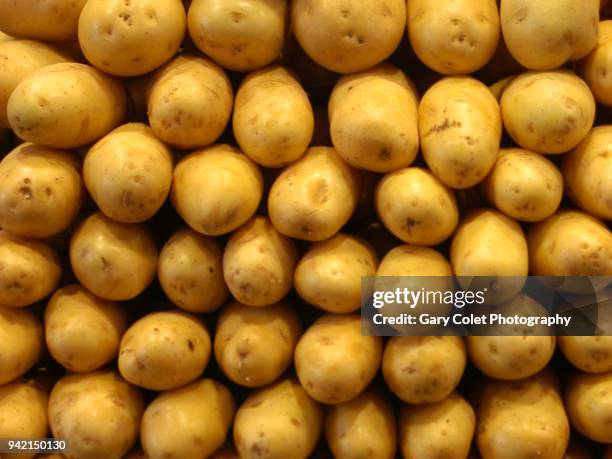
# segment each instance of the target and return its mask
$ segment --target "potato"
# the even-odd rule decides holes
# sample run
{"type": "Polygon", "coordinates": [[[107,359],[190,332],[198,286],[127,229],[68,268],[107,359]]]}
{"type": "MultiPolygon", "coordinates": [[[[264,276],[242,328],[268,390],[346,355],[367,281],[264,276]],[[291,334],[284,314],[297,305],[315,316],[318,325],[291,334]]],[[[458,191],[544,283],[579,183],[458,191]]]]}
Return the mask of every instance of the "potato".
{"type": "Polygon", "coordinates": [[[300,321],[292,305],[282,303],[260,308],[254,308],[233,302],[222,310],[217,322],[214,345],[215,357],[224,374],[235,383],[248,387],[259,387],[275,381],[292,364],[293,352],[302,331],[300,321]]]}
{"type": "Polygon", "coordinates": [[[233,131],[240,148],[254,161],[266,167],[281,167],[296,160],[304,154],[312,139],[314,128],[314,117],[313,110],[307,95],[294,75],[279,64],[249,74],[242,81],[237,93],[233,118],[233,131]]]}
{"type": "Polygon", "coordinates": [[[603,443],[612,443],[612,429],[610,429],[610,419],[612,419],[612,377],[612,372],[596,374],[579,373],[571,377],[566,389],[565,402],[567,413],[573,427],[579,432],[591,440],[603,443]]]}
{"type": "Polygon", "coordinates": [[[599,0],[564,0],[552,2],[548,0],[504,0],[500,6],[501,26],[505,42],[512,56],[524,67],[535,70],[546,70],[558,68],[570,60],[576,60],[585,56],[596,46],[599,18],[599,0]]]}
{"type": "Polygon", "coordinates": [[[377,186],[375,198],[378,215],[386,227],[397,237],[406,243],[420,245],[436,245],[447,239],[454,232],[459,220],[459,214],[454,193],[441,182],[427,168],[411,167],[398,170],[384,176],[377,186]]]}
{"type": "Polygon", "coordinates": [[[173,184],[171,192],[171,199],[175,209],[192,229],[209,236],[215,236],[231,232],[249,220],[256,210],[263,194],[263,179],[258,166],[236,148],[225,144],[219,144],[191,153],[181,160],[174,169],[173,184]]]}
{"type": "Polygon", "coordinates": [[[20,236],[43,238],[57,234],[67,229],[79,212],[84,196],[84,189],[80,174],[80,158],[74,153],[56,150],[28,143],[23,143],[10,152],[0,162],[0,227],[20,236]]]}
{"type": "Polygon", "coordinates": [[[27,306],[43,299],[53,292],[59,284],[62,271],[59,257],[53,248],[44,242],[12,235],[7,230],[0,230],[0,305],[11,307],[20,307],[27,306]]]}
{"type": "Polygon", "coordinates": [[[466,350],[463,338],[455,336],[395,336],[390,338],[385,349],[382,364],[382,370],[385,381],[390,390],[402,400],[412,404],[420,404],[437,402],[449,396],[456,387],[461,379],[466,365],[466,350]]]}
{"type": "Polygon", "coordinates": [[[127,327],[127,313],[119,304],[99,299],[77,284],[64,287],[55,292],[45,310],[44,318],[46,343],[52,357],[68,370],[77,373],[84,373],[98,369],[115,358],[118,352],[120,340],[127,327]]]}
{"type": "Polygon", "coordinates": [[[612,220],[612,153],[609,148],[612,143],[612,126],[599,126],[594,128],[576,148],[564,157],[562,170],[566,185],[568,194],[575,203],[584,210],[594,216],[606,220],[612,220]]]}
{"type": "Polygon", "coordinates": [[[577,76],[565,70],[544,72],[527,72],[516,77],[503,92],[500,102],[504,127],[513,140],[524,149],[543,154],[558,154],[575,148],[588,133],[593,125],[595,113],[595,100],[587,84],[577,76]]]}
{"type": "Polygon", "coordinates": [[[359,310],[361,305],[361,278],[368,276],[375,276],[378,263],[378,257],[369,243],[362,239],[348,234],[339,233],[327,240],[313,243],[298,263],[294,277],[295,288],[302,299],[312,305],[327,312],[342,314],[359,310]]]}
{"type": "Polygon", "coordinates": [[[48,412],[50,427],[54,437],[67,440],[70,450],[64,453],[68,459],[119,459],[132,448],[137,439],[144,406],[140,391],[131,386],[112,371],[105,370],[79,375],[67,375],[60,379],[53,388],[50,395],[48,412]]]}
{"type": "Polygon", "coordinates": [[[268,197],[268,209],[269,217],[276,229],[282,234],[289,237],[311,241],[319,241],[330,238],[340,230],[348,221],[357,205],[361,180],[360,174],[344,162],[332,147],[311,147],[300,159],[283,170],[271,187],[268,197]]]}
{"type": "Polygon", "coordinates": [[[306,53],[320,65],[335,72],[344,73],[353,73],[367,69],[387,59],[398,46],[403,35],[406,22],[406,6],[404,0],[374,0],[367,3],[359,0],[342,1],[338,0],[295,0],[291,6],[292,23],[296,38],[306,53]]]}
{"type": "Polygon", "coordinates": [[[360,316],[356,314],[341,315],[325,314],[318,319],[305,331],[297,345],[294,358],[297,375],[301,384],[310,396],[321,403],[336,404],[352,400],[366,388],[377,373],[382,358],[382,338],[375,336],[362,336],[361,331],[361,323],[360,316]]]}
{"type": "Polygon", "coordinates": [[[93,65],[106,73],[122,76],[142,75],[152,71],[171,59],[180,47],[186,28],[186,13],[181,0],[140,0],[132,2],[131,0],[89,0],[83,8],[78,24],[78,37],[81,48],[88,61],[93,65]]]}
{"type": "Polygon", "coordinates": [[[233,435],[237,450],[241,459],[281,458],[307,459],[317,443],[322,428],[323,416],[322,410],[318,403],[311,399],[301,386],[296,382],[290,379],[285,379],[251,393],[237,411],[233,429],[233,435]]]}
{"type": "Polygon", "coordinates": [[[600,373],[612,371],[612,336],[559,336],[558,341],[559,347],[563,354],[572,365],[583,371],[591,373],[600,373]]]}
{"type": "Polygon", "coordinates": [[[491,381],[484,386],[477,413],[477,444],[483,459],[522,459],[528,457],[537,457],[543,459],[555,459],[562,458],[568,444],[569,436],[569,425],[558,389],[558,385],[551,373],[540,373],[529,378],[518,381],[491,381]]]}
{"type": "Polygon", "coordinates": [[[445,259],[443,255],[433,249],[426,247],[411,246],[406,244],[396,247],[388,252],[381,261],[376,274],[378,276],[412,277],[417,276],[435,276],[449,277],[453,275],[449,262],[445,259]]]}
{"type": "Polygon", "coordinates": [[[510,217],[520,221],[532,222],[542,220],[553,214],[560,205],[563,194],[563,177],[555,165],[545,157],[529,151],[517,148],[501,149],[499,157],[492,171],[482,184],[482,191],[489,202],[510,217]]]}
{"type": "Polygon", "coordinates": [[[35,0],[21,0],[17,2],[13,0],[0,0],[0,30],[13,37],[20,38],[29,38],[51,42],[73,42],[77,40],[77,29],[79,16],[87,0],[76,0],[72,1],[58,0],[49,0],[42,2],[35,0]]]}
{"type": "Polygon", "coordinates": [[[476,417],[473,409],[465,399],[455,391],[446,398],[435,403],[416,406],[403,406],[399,423],[401,448],[404,459],[417,459],[429,457],[434,457],[450,459],[465,459],[469,453],[475,429],[476,417]]]}
{"type": "Polygon", "coordinates": [[[0,363],[0,386],[14,380],[28,371],[36,364],[42,355],[44,342],[42,326],[37,316],[27,309],[15,308],[0,306],[0,349],[2,349],[2,359],[0,363]]]}
{"type": "Polygon", "coordinates": [[[604,20],[599,23],[598,41],[597,45],[586,58],[579,63],[578,68],[579,75],[583,78],[590,88],[597,102],[608,106],[612,106],[612,97],[610,93],[612,86],[609,80],[608,73],[612,72],[612,54],[610,54],[612,34],[612,20],[604,20]]]}
{"type": "Polygon", "coordinates": [[[81,284],[97,296],[109,300],[129,300],[140,294],[152,281],[155,275],[157,260],[157,250],[154,240],[145,226],[128,224],[112,221],[99,212],[91,215],[79,226],[72,236],[70,243],[70,262],[75,275],[81,284]]]}
{"type": "Polygon", "coordinates": [[[485,65],[494,56],[500,36],[500,23],[498,9],[495,0],[476,1],[472,0],[445,0],[434,3],[427,0],[408,1],[408,31],[411,45],[420,60],[438,73],[449,75],[472,73],[485,65]]]}
{"type": "Polygon", "coordinates": [[[366,457],[376,459],[394,459],[397,445],[395,418],[392,407],[387,398],[372,390],[368,390],[350,401],[330,407],[325,418],[325,437],[336,459],[356,459],[366,457]]]}
{"type": "Polygon", "coordinates": [[[281,52],[287,27],[287,1],[281,0],[192,0],[188,15],[188,28],[190,36],[199,49],[227,69],[243,72],[263,67],[276,59],[281,52]]]}
{"type": "Polygon", "coordinates": [[[234,415],[235,407],[232,395],[226,387],[211,379],[201,379],[184,387],[164,392],[154,399],[147,408],[142,419],[141,443],[149,459],[180,458],[207,458],[224,443],[234,415]]]}
{"type": "Polygon", "coordinates": [[[155,74],[148,93],[147,101],[149,122],[157,137],[173,146],[184,149],[189,149],[205,147],[215,142],[224,131],[232,113],[233,97],[233,90],[227,75],[218,65],[203,57],[183,55],[174,59],[155,74]]]}
{"type": "Polygon", "coordinates": [[[142,222],[151,218],[161,207],[169,194],[172,178],[173,158],[169,149],[156,138],[149,127],[140,123],[129,123],[114,130],[99,141],[88,151],[83,163],[83,178],[90,195],[104,214],[113,220],[129,223],[142,222]]]}
{"type": "Polygon", "coordinates": [[[222,248],[217,240],[202,235],[188,228],[182,228],[175,232],[166,243],[161,251],[158,262],[158,278],[164,292],[172,302],[183,310],[194,313],[205,313],[214,311],[224,304],[228,296],[228,289],[223,278],[222,258],[223,254],[222,248]]]}
{"type": "Polygon", "coordinates": [[[419,106],[419,134],[423,157],[431,170],[447,187],[462,189],[471,187],[482,181],[493,167],[498,155],[502,129],[499,105],[492,94],[484,84],[470,77],[447,77],[434,84],[424,95],[419,106]]]}

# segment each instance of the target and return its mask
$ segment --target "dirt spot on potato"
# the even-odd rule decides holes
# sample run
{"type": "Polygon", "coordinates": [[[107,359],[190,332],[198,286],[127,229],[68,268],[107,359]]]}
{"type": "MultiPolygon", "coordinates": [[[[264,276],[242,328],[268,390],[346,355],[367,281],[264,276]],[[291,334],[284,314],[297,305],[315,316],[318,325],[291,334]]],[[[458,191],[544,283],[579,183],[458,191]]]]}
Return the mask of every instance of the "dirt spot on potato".
{"type": "Polygon", "coordinates": [[[512,15],[510,20],[516,24],[520,24],[525,21],[528,15],[529,9],[525,7],[518,10],[512,15]]]}
{"type": "Polygon", "coordinates": [[[190,350],[191,351],[193,352],[195,348],[193,341],[191,339],[187,339],[187,345],[190,350]]]}
{"type": "Polygon", "coordinates": [[[31,200],[33,196],[33,193],[31,187],[27,186],[23,186],[18,189],[18,192],[24,200],[31,200]]]}
{"type": "Polygon", "coordinates": [[[384,147],[380,149],[378,156],[380,160],[384,161],[388,161],[392,156],[392,151],[391,149],[387,147],[384,147]]]}
{"type": "Polygon", "coordinates": [[[448,117],[443,122],[435,125],[431,127],[425,135],[426,137],[434,133],[438,133],[453,128],[462,126],[462,122],[455,120],[450,121],[448,117]]]}
{"type": "Polygon", "coordinates": [[[244,17],[245,16],[241,13],[236,11],[232,11],[230,14],[231,20],[235,23],[240,23],[244,17]]]}

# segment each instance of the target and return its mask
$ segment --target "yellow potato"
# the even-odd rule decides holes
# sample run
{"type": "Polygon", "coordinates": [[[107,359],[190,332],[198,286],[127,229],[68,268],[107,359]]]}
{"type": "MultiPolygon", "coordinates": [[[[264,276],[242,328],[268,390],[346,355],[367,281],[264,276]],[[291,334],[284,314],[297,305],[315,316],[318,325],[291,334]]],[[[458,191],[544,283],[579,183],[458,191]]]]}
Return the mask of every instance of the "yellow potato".
{"type": "Polygon", "coordinates": [[[68,370],[77,373],[84,373],[98,369],[115,358],[118,352],[120,340],[127,327],[127,313],[119,304],[99,299],[79,285],[71,285],[59,289],[51,298],[45,310],[44,318],[46,343],[51,356],[68,370]]]}
{"type": "Polygon", "coordinates": [[[510,217],[520,221],[532,222],[542,220],[553,214],[560,205],[563,194],[563,177],[555,165],[545,157],[535,153],[517,148],[501,149],[499,157],[492,171],[482,184],[482,191],[489,202],[510,217]]]}
{"type": "Polygon", "coordinates": [[[0,163],[0,227],[17,235],[42,238],[57,234],[67,229],[79,212],[84,197],[84,189],[80,174],[80,158],[74,153],[56,150],[24,142],[6,155],[0,163]]]}
{"type": "Polygon", "coordinates": [[[175,209],[191,228],[206,235],[215,236],[231,232],[249,220],[256,210],[263,194],[263,179],[258,166],[236,148],[225,144],[219,144],[191,153],[180,161],[175,168],[171,193],[171,198],[175,209]]]}
{"type": "Polygon", "coordinates": [[[575,203],[584,210],[594,216],[606,220],[612,220],[612,151],[608,148],[612,141],[612,126],[598,126],[593,129],[573,151],[565,155],[562,169],[568,194],[575,203]]]}
{"type": "Polygon", "coordinates": [[[499,106],[494,96],[484,84],[470,77],[447,77],[434,84],[424,95],[419,106],[419,134],[423,156],[428,166],[441,182],[452,188],[462,189],[471,187],[482,181],[493,167],[498,155],[502,131],[501,118],[499,106]]]}
{"type": "Polygon", "coordinates": [[[268,167],[281,167],[296,160],[304,154],[312,139],[314,127],[314,113],[307,95],[297,79],[290,72],[280,65],[275,65],[249,74],[242,81],[237,93],[233,118],[233,131],[237,142],[246,155],[259,164],[268,167]]]}
{"type": "Polygon", "coordinates": [[[254,308],[234,302],[222,309],[217,322],[214,345],[215,357],[224,374],[235,383],[248,387],[259,387],[275,381],[292,363],[293,352],[302,331],[300,321],[292,305],[282,303],[260,308],[254,308]]]}
{"type": "Polygon", "coordinates": [[[253,392],[244,402],[237,411],[233,429],[233,436],[240,459],[280,458],[307,459],[317,443],[322,429],[323,415],[321,407],[313,400],[309,396],[298,383],[290,379],[285,379],[253,392]]]}
{"type": "Polygon", "coordinates": [[[367,276],[375,276],[378,263],[378,258],[369,243],[362,239],[348,234],[339,233],[327,240],[313,243],[299,262],[295,270],[294,280],[295,288],[302,299],[308,303],[322,310],[333,313],[347,313],[357,311],[361,305],[361,278],[367,276]]]}
{"type": "Polygon", "coordinates": [[[226,387],[211,379],[201,379],[184,387],[164,392],[154,399],[147,408],[142,419],[141,443],[148,459],[183,458],[207,458],[224,443],[235,412],[235,405],[232,395],[226,387]]]}
{"type": "Polygon", "coordinates": [[[287,27],[287,0],[192,0],[188,15],[188,27],[190,36],[199,49],[227,69],[244,72],[263,67],[276,59],[282,51],[287,27]]]}
{"type": "Polygon", "coordinates": [[[2,358],[0,362],[0,386],[14,380],[28,371],[37,363],[43,353],[44,340],[42,326],[39,319],[29,310],[0,306],[0,349],[2,349],[2,358]]]}
{"type": "Polygon", "coordinates": [[[92,198],[104,214],[113,220],[129,223],[142,222],[151,218],[161,207],[169,194],[172,178],[173,157],[169,149],[156,138],[149,127],[140,123],[129,123],[114,130],[99,141],[88,151],[83,163],[83,179],[92,198]]]}
{"type": "Polygon", "coordinates": [[[372,390],[368,390],[350,401],[330,407],[325,418],[325,437],[335,459],[357,459],[366,457],[374,459],[394,459],[397,446],[397,437],[395,419],[392,407],[387,398],[372,390]]]}
{"type": "Polygon", "coordinates": [[[183,149],[189,149],[205,147],[215,142],[223,132],[231,116],[233,101],[233,89],[225,72],[217,65],[208,59],[201,57],[183,55],[174,59],[155,74],[148,93],[147,101],[149,122],[157,137],[171,145],[183,149]]]}
{"type": "Polygon", "coordinates": [[[439,2],[433,2],[426,0],[410,0],[408,4],[408,31],[411,45],[420,60],[435,71],[446,75],[469,74],[483,67],[494,56],[500,36],[500,23],[498,9],[495,0],[443,0],[439,2]]]}
{"type": "Polygon", "coordinates": [[[581,61],[578,68],[579,74],[589,86],[597,102],[608,106],[612,106],[612,81],[609,74],[612,74],[612,20],[602,20],[598,26],[598,40],[597,45],[584,60],[581,61]]]}
{"type": "Polygon", "coordinates": [[[356,314],[341,315],[325,314],[318,319],[305,331],[297,345],[294,356],[296,372],[300,382],[308,394],[321,403],[336,404],[352,400],[366,388],[377,373],[382,358],[382,338],[375,336],[362,336],[361,331],[361,323],[360,316],[356,314]]]}
{"type": "Polygon", "coordinates": [[[420,276],[443,276],[448,277],[452,276],[452,272],[450,264],[443,255],[431,248],[406,245],[401,245],[389,251],[381,261],[376,274],[378,276],[401,276],[405,277],[420,276]]]}
{"type": "Polygon", "coordinates": [[[49,400],[48,416],[53,437],[66,440],[70,450],[64,453],[68,459],[121,459],[132,447],[137,439],[144,406],[140,391],[131,386],[112,371],[105,370],[79,375],[67,375],[60,379],[53,388],[49,400]]]}
{"type": "Polygon", "coordinates": [[[312,147],[297,161],[283,170],[271,187],[268,197],[268,209],[269,217],[276,229],[282,234],[288,237],[312,241],[318,241],[330,238],[340,230],[348,221],[357,205],[361,180],[360,174],[343,161],[335,150],[329,147],[312,147]]]}
{"type": "Polygon", "coordinates": [[[342,1],[338,0],[297,0],[292,2],[291,9],[292,23],[297,40],[308,55],[320,65],[330,70],[341,73],[352,73],[364,70],[381,62],[390,56],[399,44],[404,32],[406,21],[406,6],[404,0],[375,0],[368,2],[357,0],[342,1]]]}
{"type": "Polygon", "coordinates": [[[612,419],[612,371],[607,373],[595,374],[579,373],[570,378],[569,383],[566,389],[565,400],[568,415],[572,425],[578,432],[590,439],[602,443],[612,443],[612,429],[610,429],[610,419],[612,419]]]}
{"type": "Polygon", "coordinates": [[[565,70],[544,72],[525,72],[511,81],[502,94],[500,102],[504,127],[513,140],[524,149],[543,154],[557,154],[565,152],[577,146],[588,133],[593,125],[595,113],[595,100],[587,84],[577,76],[565,70]]]}
{"type": "Polygon", "coordinates": [[[128,300],[140,294],[152,281],[155,275],[157,260],[157,249],[154,241],[146,227],[139,225],[132,225],[113,221],[98,212],[91,215],[79,226],[72,236],[70,243],[70,262],[75,275],[81,284],[97,296],[109,300],[128,300]]]}
{"type": "Polygon", "coordinates": [[[53,248],[44,242],[15,236],[4,230],[0,230],[0,305],[11,307],[20,307],[27,306],[43,299],[53,292],[59,284],[62,271],[59,257],[53,248]]]}
{"type": "Polygon", "coordinates": [[[558,339],[559,348],[570,363],[581,370],[590,373],[600,373],[612,371],[612,336],[559,336],[558,339]]]}
{"type": "Polygon", "coordinates": [[[476,417],[473,409],[465,399],[454,391],[446,398],[435,403],[416,406],[404,406],[401,412],[399,424],[401,449],[404,459],[438,458],[453,459],[465,459],[469,453],[475,429],[476,417]]]}
{"type": "Polygon", "coordinates": [[[223,270],[222,265],[223,249],[217,240],[202,235],[188,228],[183,228],[175,232],[166,243],[161,251],[158,262],[158,278],[164,292],[173,303],[184,310],[194,313],[205,313],[214,311],[224,304],[228,296],[228,289],[223,278],[223,270]]]}
{"type": "Polygon", "coordinates": [[[83,8],[78,24],[78,37],[81,48],[88,61],[93,65],[107,73],[122,76],[142,75],[151,72],[172,58],[179,48],[186,30],[186,13],[181,0],[89,0],[83,8]]]}
{"type": "Polygon", "coordinates": [[[545,70],[559,68],[568,61],[580,59],[585,56],[596,46],[599,18],[599,0],[504,0],[500,6],[501,26],[505,42],[512,56],[524,67],[535,70],[545,70]]]}

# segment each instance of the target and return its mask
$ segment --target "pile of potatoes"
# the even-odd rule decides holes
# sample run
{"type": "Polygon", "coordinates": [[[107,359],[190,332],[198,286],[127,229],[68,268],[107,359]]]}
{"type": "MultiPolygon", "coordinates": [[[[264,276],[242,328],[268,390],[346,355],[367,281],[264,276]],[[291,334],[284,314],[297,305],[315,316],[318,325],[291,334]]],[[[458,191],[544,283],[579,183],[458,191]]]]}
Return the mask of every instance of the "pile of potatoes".
{"type": "MultiPolygon", "coordinates": [[[[612,8],[593,0],[0,0],[0,438],[58,438],[69,442],[68,452],[36,456],[48,459],[288,459],[317,458],[356,459],[612,459],[612,336],[611,299],[602,297],[599,306],[603,336],[540,336],[526,329],[523,336],[404,336],[385,338],[363,335],[359,313],[362,276],[602,276],[604,286],[612,274],[612,8]]],[[[506,299],[508,308],[533,307],[534,299],[521,296],[506,299]]],[[[33,452],[0,457],[33,458],[33,452]]]]}

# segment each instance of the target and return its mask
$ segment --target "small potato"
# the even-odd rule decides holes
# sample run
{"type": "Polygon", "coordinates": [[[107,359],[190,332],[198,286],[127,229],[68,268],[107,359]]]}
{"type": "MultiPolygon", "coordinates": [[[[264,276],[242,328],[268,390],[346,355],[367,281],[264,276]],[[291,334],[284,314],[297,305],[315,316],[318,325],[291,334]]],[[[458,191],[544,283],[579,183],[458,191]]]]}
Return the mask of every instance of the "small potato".
{"type": "MultiPolygon", "coordinates": [[[[599,0],[502,0],[500,8],[501,26],[505,42],[512,56],[524,67],[535,70],[546,70],[558,68],[570,60],[577,60],[587,55],[597,44],[599,16],[599,0]]],[[[532,98],[531,103],[537,100],[532,98]]]]}
{"type": "Polygon", "coordinates": [[[285,458],[300,459],[307,459],[317,443],[322,429],[323,415],[321,407],[313,400],[309,396],[298,383],[290,379],[285,379],[252,393],[244,402],[237,411],[233,429],[233,435],[237,450],[241,459],[285,458]]]}
{"type": "Polygon", "coordinates": [[[557,154],[566,152],[577,146],[588,133],[593,125],[595,114],[595,100],[587,84],[577,76],[565,70],[544,72],[527,72],[518,76],[512,80],[502,94],[500,102],[504,127],[515,142],[525,149],[541,154],[557,154]]]}
{"type": "Polygon", "coordinates": [[[406,3],[402,0],[373,0],[369,2],[358,0],[295,0],[291,6],[292,23],[296,37],[304,51],[321,66],[338,73],[353,73],[367,69],[387,59],[399,45],[405,29],[406,19],[406,3]]]}
{"type": "Polygon", "coordinates": [[[101,70],[107,73],[120,76],[134,76],[149,73],[171,59],[180,47],[186,28],[186,13],[181,0],[140,0],[132,2],[131,0],[89,0],[83,8],[78,24],[78,37],[80,46],[88,61],[101,70]]]}
{"type": "Polygon", "coordinates": [[[612,74],[612,20],[599,21],[598,40],[597,45],[585,59],[581,61],[578,68],[579,74],[589,86],[597,102],[608,106],[612,106],[612,81],[609,74],[612,74]]]}
{"type": "Polygon", "coordinates": [[[468,456],[475,430],[476,418],[473,408],[458,392],[453,392],[446,398],[435,403],[416,406],[404,406],[401,412],[399,424],[401,449],[404,459],[440,458],[451,459],[464,459],[468,456]]]}
{"type": "Polygon", "coordinates": [[[612,371],[612,336],[559,336],[558,341],[559,347],[563,354],[572,365],[583,371],[591,373],[600,373],[612,371]]]}
{"type": "Polygon", "coordinates": [[[419,136],[424,159],[431,170],[445,185],[451,188],[463,189],[471,187],[482,181],[493,167],[498,155],[502,130],[501,116],[499,106],[494,96],[484,84],[470,77],[447,77],[434,84],[424,95],[419,106],[419,136]]]}
{"type": "Polygon", "coordinates": [[[37,363],[43,353],[44,340],[42,326],[37,316],[27,309],[0,306],[0,348],[2,355],[0,362],[0,386],[14,380],[28,371],[37,363]]]}
{"type": "Polygon", "coordinates": [[[397,437],[395,419],[392,407],[387,398],[372,390],[368,390],[350,401],[330,407],[325,418],[325,436],[335,459],[356,459],[368,457],[374,459],[394,459],[397,446],[397,437]]]}
{"type": "Polygon", "coordinates": [[[361,278],[367,276],[375,276],[378,263],[378,258],[369,243],[362,239],[348,234],[339,233],[327,240],[313,243],[299,262],[295,271],[294,280],[295,288],[302,299],[313,306],[328,312],[340,314],[354,312],[360,309],[361,303],[361,278]]]}
{"type": "Polygon", "coordinates": [[[149,122],[157,137],[171,145],[183,149],[191,149],[205,147],[215,142],[225,129],[232,113],[233,97],[233,90],[228,77],[220,67],[208,59],[201,57],[183,55],[174,59],[155,74],[148,93],[147,101],[149,122]]]}
{"type": "Polygon", "coordinates": [[[225,144],[219,144],[191,153],[180,161],[175,168],[171,193],[171,199],[175,209],[192,229],[208,236],[215,236],[231,232],[249,220],[258,208],[263,192],[263,178],[257,165],[236,148],[225,144]]]}
{"type": "Polygon", "coordinates": [[[60,281],[62,270],[59,257],[53,248],[44,242],[31,239],[27,239],[12,235],[7,230],[0,230],[0,305],[11,307],[24,307],[41,300],[53,292],[57,287],[60,281]]]}
{"type": "Polygon", "coordinates": [[[292,305],[280,303],[275,305],[259,308],[254,308],[233,302],[221,311],[216,328],[214,346],[215,357],[224,374],[234,382],[246,387],[259,387],[275,381],[292,363],[293,352],[302,331],[299,319],[292,305]]]}
{"type": "Polygon", "coordinates": [[[155,275],[157,260],[157,250],[154,240],[145,226],[120,223],[109,219],[99,212],[91,215],[79,226],[72,236],[70,243],[70,262],[75,275],[81,284],[97,296],[109,300],[129,300],[140,294],[152,281],[155,275]]]}
{"type": "Polygon", "coordinates": [[[578,432],[590,439],[602,443],[612,443],[612,429],[610,429],[610,419],[612,419],[612,371],[607,373],[595,374],[579,373],[570,378],[569,383],[566,389],[565,400],[568,415],[572,425],[578,432]]]}
{"type": "Polygon", "coordinates": [[[226,387],[211,379],[202,379],[183,387],[162,393],[152,401],[145,411],[142,420],[141,442],[148,459],[183,458],[206,458],[223,445],[232,422],[235,411],[235,405],[232,395],[226,387]]]}
{"type": "Polygon", "coordinates": [[[149,127],[140,123],[129,123],[114,130],[99,141],[88,151],[83,163],[83,178],[90,195],[104,214],[114,220],[127,223],[137,223],[150,219],[161,207],[169,194],[172,178],[173,158],[169,149],[156,138],[149,127]]]}
{"type": "Polygon", "coordinates": [[[612,220],[612,151],[610,147],[612,143],[612,126],[599,126],[594,128],[576,148],[564,157],[562,169],[569,197],[582,209],[594,216],[606,220],[612,220]]]}
{"type": "Polygon", "coordinates": [[[555,165],[545,157],[529,151],[516,148],[501,149],[499,157],[492,171],[482,184],[483,193],[489,202],[510,217],[520,221],[532,222],[542,220],[553,214],[560,205],[563,194],[563,177],[555,165]]]}
{"type": "Polygon", "coordinates": [[[81,165],[79,156],[74,153],[56,150],[24,142],[13,150],[0,161],[0,227],[16,235],[40,238],[55,235],[67,229],[79,212],[84,196],[84,189],[80,173],[81,165]]]}
{"type": "Polygon", "coordinates": [[[320,241],[332,237],[347,223],[357,205],[361,180],[361,175],[344,162],[332,147],[312,147],[300,159],[283,170],[271,187],[268,198],[268,211],[270,219],[275,227],[281,234],[293,238],[311,241],[320,241]]]}
{"type": "Polygon", "coordinates": [[[459,213],[454,193],[441,182],[427,169],[414,167],[399,170],[384,176],[377,186],[376,193],[376,207],[379,217],[387,228],[397,237],[406,243],[420,245],[436,245],[447,239],[454,232],[459,220],[459,213]]]}
{"type": "Polygon", "coordinates": [[[411,45],[419,59],[429,67],[439,73],[450,75],[470,74],[484,66],[494,56],[500,36],[500,23],[498,9],[495,0],[443,0],[439,2],[432,2],[428,0],[410,0],[408,4],[408,31],[411,45]]]}
{"type": "Polygon", "coordinates": [[[361,331],[361,323],[360,316],[356,314],[341,315],[325,314],[318,319],[305,331],[297,345],[294,358],[297,375],[301,384],[309,395],[319,402],[330,404],[336,404],[352,400],[366,388],[377,373],[382,358],[382,338],[375,336],[362,336],[361,331]]]}
{"type": "Polygon", "coordinates": [[[218,241],[212,238],[204,236],[188,228],[182,228],[173,234],[161,250],[158,263],[158,278],[164,292],[175,305],[188,312],[197,313],[204,313],[211,312],[219,308],[226,301],[229,292],[224,280],[222,264],[223,250],[218,241]]]}
{"type": "Polygon", "coordinates": [[[395,336],[390,338],[385,349],[382,364],[382,370],[385,381],[390,390],[405,402],[413,404],[421,404],[438,402],[449,396],[460,382],[466,365],[466,350],[463,338],[455,336],[395,336]]]}
{"type": "Polygon", "coordinates": [[[188,15],[188,28],[190,36],[199,49],[227,69],[243,72],[263,67],[276,59],[281,53],[287,28],[287,0],[192,0],[188,15]]]}
{"type": "Polygon", "coordinates": [[[127,327],[127,313],[119,304],[99,299],[79,285],[71,285],[59,289],[51,298],[45,310],[44,318],[46,343],[52,357],[68,370],[77,373],[84,373],[96,370],[112,360],[117,356],[120,340],[127,327]]]}
{"type": "Polygon", "coordinates": [[[298,253],[293,241],[279,233],[274,227],[268,218],[261,216],[255,216],[232,234],[225,248],[223,256],[223,272],[225,281],[234,298],[245,305],[252,306],[265,306],[273,304],[284,298],[292,288],[294,272],[298,259],[298,253]]]}
{"type": "Polygon", "coordinates": [[[60,379],[53,388],[49,400],[48,415],[53,438],[65,439],[69,445],[69,450],[63,454],[69,459],[121,459],[132,447],[137,439],[144,406],[140,391],[131,386],[112,371],[99,371],[80,375],[67,375],[60,379]]]}
{"type": "Polygon", "coordinates": [[[314,128],[314,117],[313,110],[307,95],[297,79],[282,66],[276,65],[249,74],[243,79],[237,94],[233,119],[233,131],[240,148],[253,160],[264,167],[281,167],[294,161],[304,154],[312,139],[314,128]]]}

